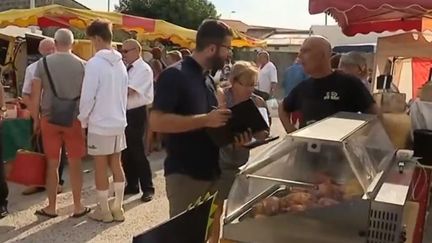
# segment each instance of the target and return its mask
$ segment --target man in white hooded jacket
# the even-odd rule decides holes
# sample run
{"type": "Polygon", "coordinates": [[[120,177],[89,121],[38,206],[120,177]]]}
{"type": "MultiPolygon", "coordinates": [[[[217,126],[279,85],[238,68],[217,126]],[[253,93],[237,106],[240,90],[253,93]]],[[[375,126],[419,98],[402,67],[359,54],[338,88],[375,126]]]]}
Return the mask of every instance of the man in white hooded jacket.
{"type": "Polygon", "coordinates": [[[127,98],[128,88],[128,76],[126,68],[123,63],[121,54],[112,48],[112,30],[111,23],[99,20],[95,20],[87,29],[87,35],[92,42],[97,52],[94,57],[90,59],[86,65],[80,103],[80,113],[78,118],[81,122],[83,129],[88,128],[87,142],[88,154],[94,156],[95,168],[95,181],[97,193],[97,197],[99,205],[91,216],[93,219],[107,223],[114,221],[124,221],[123,199],[125,183],[125,178],[120,159],[121,151],[126,148],[125,132],[125,128],[127,124],[126,117],[127,98]],[[108,191],[109,185],[107,171],[109,167],[112,172],[114,180],[115,199],[112,205],[108,205],[108,191]]]}

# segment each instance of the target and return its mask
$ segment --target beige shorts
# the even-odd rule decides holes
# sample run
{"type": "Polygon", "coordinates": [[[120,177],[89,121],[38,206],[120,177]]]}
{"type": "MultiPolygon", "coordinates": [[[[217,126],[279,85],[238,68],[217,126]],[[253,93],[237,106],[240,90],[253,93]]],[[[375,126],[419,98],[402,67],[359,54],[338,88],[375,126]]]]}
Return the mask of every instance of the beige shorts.
{"type": "Polygon", "coordinates": [[[90,155],[97,156],[110,155],[112,154],[119,153],[125,149],[126,149],[126,139],[124,134],[116,136],[107,136],[88,133],[87,138],[87,144],[88,154],[90,155]]]}
{"type": "Polygon", "coordinates": [[[169,203],[169,212],[171,218],[181,213],[187,209],[189,205],[195,203],[199,197],[204,196],[208,193],[213,194],[216,190],[215,185],[215,181],[209,181],[197,180],[189,176],[180,174],[173,174],[166,176],[166,188],[167,196],[169,203]]]}
{"type": "Polygon", "coordinates": [[[221,169],[221,175],[217,182],[216,181],[216,186],[215,188],[217,189],[218,193],[217,195],[219,200],[222,201],[226,200],[228,197],[234,182],[237,175],[240,171],[239,169],[221,169]]]}

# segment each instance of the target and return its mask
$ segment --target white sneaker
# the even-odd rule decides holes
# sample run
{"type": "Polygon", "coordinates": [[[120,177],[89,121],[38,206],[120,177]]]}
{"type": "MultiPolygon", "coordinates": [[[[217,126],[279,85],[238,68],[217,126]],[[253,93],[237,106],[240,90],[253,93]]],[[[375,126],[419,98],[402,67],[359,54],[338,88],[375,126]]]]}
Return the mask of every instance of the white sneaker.
{"type": "Polygon", "coordinates": [[[100,206],[98,205],[94,212],[89,215],[90,218],[94,220],[99,222],[110,223],[114,221],[114,219],[112,214],[110,211],[104,212],[102,210],[100,206]]]}
{"type": "Polygon", "coordinates": [[[123,222],[125,221],[124,210],[123,208],[117,208],[113,207],[113,203],[111,203],[110,206],[110,210],[113,217],[113,220],[117,222],[123,222]]]}

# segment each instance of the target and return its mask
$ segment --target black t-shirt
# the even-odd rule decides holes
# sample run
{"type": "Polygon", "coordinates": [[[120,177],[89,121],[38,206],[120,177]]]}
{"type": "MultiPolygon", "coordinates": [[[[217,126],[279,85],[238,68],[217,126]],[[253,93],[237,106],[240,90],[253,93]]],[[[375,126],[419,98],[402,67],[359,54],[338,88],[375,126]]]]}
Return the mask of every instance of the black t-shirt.
{"type": "MultiPolygon", "coordinates": [[[[168,113],[172,113],[186,116],[190,115],[205,114],[211,111],[217,104],[214,85],[213,81],[209,75],[204,74],[200,65],[191,57],[186,57],[184,60],[170,67],[161,73],[159,79],[156,83],[155,95],[153,109],[168,113]]],[[[185,174],[200,180],[215,180],[220,174],[220,170],[218,162],[219,158],[219,148],[212,141],[205,129],[198,129],[198,130],[174,134],[167,134],[164,136],[167,153],[167,157],[165,161],[165,175],[176,173],[185,174]]]]}
{"type": "Polygon", "coordinates": [[[284,109],[288,112],[298,112],[302,113],[302,118],[300,121],[300,127],[303,127],[342,111],[347,112],[360,112],[365,113],[374,103],[374,99],[359,79],[353,76],[345,74],[336,70],[330,75],[326,77],[318,79],[309,78],[297,86],[283,102],[284,109]]]}

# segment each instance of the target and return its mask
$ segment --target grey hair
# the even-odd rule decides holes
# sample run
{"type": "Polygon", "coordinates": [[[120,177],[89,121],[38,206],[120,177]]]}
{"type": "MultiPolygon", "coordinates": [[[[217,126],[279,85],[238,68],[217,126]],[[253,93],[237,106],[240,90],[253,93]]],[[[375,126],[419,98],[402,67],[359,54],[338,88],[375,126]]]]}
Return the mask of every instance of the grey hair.
{"type": "Polygon", "coordinates": [[[259,52],[258,55],[259,56],[263,55],[264,56],[268,59],[266,60],[270,60],[270,56],[269,52],[268,52],[264,50],[263,50],[259,52]]]}
{"type": "Polygon", "coordinates": [[[339,67],[340,67],[343,65],[356,65],[360,67],[366,67],[367,65],[367,61],[365,57],[361,54],[357,52],[350,52],[342,55],[340,60],[339,67]]]}
{"type": "Polygon", "coordinates": [[[66,47],[67,46],[71,46],[74,42],[74,38],[73,34],[69,29],[61,28],[55,32],[54,39],[57,45],[66,47]]]}

